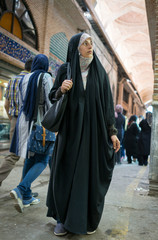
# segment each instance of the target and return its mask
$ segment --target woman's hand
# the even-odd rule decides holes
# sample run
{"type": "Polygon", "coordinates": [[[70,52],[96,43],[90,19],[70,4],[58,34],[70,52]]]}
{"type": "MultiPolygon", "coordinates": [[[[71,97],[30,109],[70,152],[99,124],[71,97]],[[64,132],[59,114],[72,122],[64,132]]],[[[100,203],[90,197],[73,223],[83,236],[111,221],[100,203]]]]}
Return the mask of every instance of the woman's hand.
{"type": "Polygon", "coordinates": [[[63,81],[61,87],[61,91],[63,94],[70,90],[71,89],[73,84],[72,79],[71,80],[67,80],[67,79],[63,81]]]}
{"type": "Polygon", "coordinates": [[[117,152],[118,152],[120,148],[120,142],[116,135],[112,135],[111,138],[112,144],[113,142],[113,147],[116,153],[117,152]]]}

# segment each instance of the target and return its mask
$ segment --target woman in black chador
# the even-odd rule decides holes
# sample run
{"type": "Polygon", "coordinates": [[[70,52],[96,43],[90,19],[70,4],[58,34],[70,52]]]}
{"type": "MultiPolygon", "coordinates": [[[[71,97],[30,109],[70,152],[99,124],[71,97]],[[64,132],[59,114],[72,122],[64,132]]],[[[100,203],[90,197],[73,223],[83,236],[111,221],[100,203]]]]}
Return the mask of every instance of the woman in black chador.
{"type": "Polygon", "coordinates": [[[138,157],[138,142],[139,132],[140,132],[139,128],[137,124],[137,121],[138,117],[136,115],[132,115],[129,120],[128,122],[127,131],[125,132],[124,141],[124,145],[126,150],[127,160],[130,165],[132,162],[132,156],[134,160],[135,159],[138,157]]]}
{"type": "Polygon", "coordinates": [[[143,119],[140,123],[139,125],[141,129],[139,136],[138,144],[139,150],[139,154],[138,159],[139,165],[143,165],[147,166],[148,162],[148,156],[150,155],[150,151],[151,135],[151,130],[152,118],[152,114],[151,112],[147,112],[146,115],[146,119],[143,119]]]}
{"type": "Polygon", "coordinates": [[[61,66],[59,70],[53,87],[49,95],[50,101],[53,102],[68,91],[68,102],[64,117],[57,136],[56,143],[53,155],[53,163],[48,192],[47,201],[48,211],[47,216],[52,217],[57,220],[57,224],[54,230],[54,235],[65,235],[68,231],[77,234],[90,234],[94,233],[100,221],[104,204],[104,199],[111,181],[114,164],[114,148],[116,153],[120,149],[120,144],[116,135],[117,131],[114,127],[115,120],[112,95],[107,75],[102,65],[93,51],[93,46],[91,37],[85,33],[79,33],[71,38],[68,48],[67,60],[71,66],[71,80],[66,80],[67,65],[66,63],[61,66]]]}

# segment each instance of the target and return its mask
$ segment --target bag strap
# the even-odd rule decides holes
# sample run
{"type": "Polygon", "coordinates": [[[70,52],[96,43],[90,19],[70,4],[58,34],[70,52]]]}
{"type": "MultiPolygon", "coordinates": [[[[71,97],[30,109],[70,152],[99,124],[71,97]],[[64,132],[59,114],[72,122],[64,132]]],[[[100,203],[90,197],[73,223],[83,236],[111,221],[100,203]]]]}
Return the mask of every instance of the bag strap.
{"type": "Polygon", "coordinates": [[[43,142],[42,143],[43,147],[45,147],[46,133],[46,129],[43,127],[42,126],[43,130],[43,135],[42,133],[43,138],[43,142]]]}
{"type": "Polygon", "coordinates": [[[67,62],[67,79],[70,80],[71,80],[71,69],[70,62],[67,62]]]}
{"type": "Polygon", "coordinates": [[[33,117],[33,121],[36,122],[37,120],[38,107],[40,98],[40,93],[42,86],[42,82],[44,74],[45,73],[41,73],[38,86],[37,90],[37,94],[36,99],[35,108],[33,117]]]}
{"type": "MultiPolygon", "coordinates": [[[[39,82],[37,90],[37,95],[36,100],[34,113],[33,117],[33,121],[36,122],[37,120],[38,104],[39,106],[40,97],[41,93],[40,95],[42,87],[42,82],[44,74],[43,72],[40,76],[39,82]]],[[[43,131],[42,138],[43,136],[43,140],[42,144],[44,148],[45,147],[46,135],[46,129],[43,127],[42,126],[43,131]]]]}

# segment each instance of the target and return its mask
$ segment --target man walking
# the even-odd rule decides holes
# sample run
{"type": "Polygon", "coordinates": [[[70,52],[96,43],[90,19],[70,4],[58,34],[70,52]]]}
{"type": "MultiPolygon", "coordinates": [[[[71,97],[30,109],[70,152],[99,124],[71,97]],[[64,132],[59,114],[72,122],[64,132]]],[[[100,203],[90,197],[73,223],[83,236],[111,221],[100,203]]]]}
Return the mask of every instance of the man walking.
{"type": "MultiPolygon", "coordinates": [[[[19,83],[25,75],[29,73],[31,71],[31,67],[33,59],[31,58],[27,60],[25,64],[25,70],[23,71],[18,75],[9,81],[6,91],[5,96],[5,102],[4,106],[7,113],[8,117],[10,121],[10,141],[11,143],[12,139],[14,132],[15,127],[18,115],[18,110],[19,112],[18,105],[18,91],[19,83]]],[[[14,153],[8,153],[10,154],[6,156],[1,166],[0,167],[0,187],[2,183],[7,177],[14,167],[16,163],[19,159],[20,157],[15,155],[14,153]]]]}

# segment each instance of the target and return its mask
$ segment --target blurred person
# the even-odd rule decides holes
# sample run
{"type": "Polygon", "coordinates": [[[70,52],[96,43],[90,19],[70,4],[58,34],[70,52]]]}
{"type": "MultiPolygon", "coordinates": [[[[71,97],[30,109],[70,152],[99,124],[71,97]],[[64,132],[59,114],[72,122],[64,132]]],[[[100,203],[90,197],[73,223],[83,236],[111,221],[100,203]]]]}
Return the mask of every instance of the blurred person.
{"type": "Polygon", "coordinates": [[[151,135],[151,130],[152,118],[152,114],[151,112],[147,112],[146,115],[146,119],[143,119],[139,124],[139,125],[141,129],[139,136],[138,145],[139,149],[139,153],[138,160],[140,166],[145,165],[143,166],[147,166],[148,164],[148,156],[150,155],[150,151],[151,135]]]}
{"type": "MultiPolygon", "coordinates": [[[[49,67],[48,71],[48,75],[49,73],[52,78],[53,84],[54,86],[55,79],[53,78],[53,74],[51,70],[51,67],[49,67]]],[[[50,151],[49,165],[50,170],[51,170],[52,164],[52,155],[50,151]]],[[[53,154],[54,147],[53,145],[52,152],[53,154]]],[[[55,133],[55,137],[56,135],[58,133],[55,133]]]]}
{"type": "MultiPolygon", "coordinates": [[[[123,114],[122,115],[123,111],[123,107],[119,104],[117,106],[116,104],[115,111],[115,126],[117,130],[118,131],[117,136],[120,142],[121,147],[122,147],[122,141],[124,136],[125,126],[125,118],[123,114]]],[[[121,149],[116,153],[116,162],[117,164],[121,164],[121,149]]]]}
{"type": "MultiPolygon", "coordinates": [[[[31,67],[33,59],[31,58],[25,62],[25,70],[21,71],[22,72],[10,80],[6,89],[5,96],[5,100],[4,107],[7,113],[8,117],[10,121],[10,141],[11,143],[12,139],[14,131],[18,116],[19,112],[19,100],[18,96],[19,92],[19,82],[31,71],[31,67]]],[[[5,180],[15,166],[16,162],[21,158],[15,154],[11,152],[6,156],[1,166],[0,167],[0,185],[2,184],[3,180],[5,180]]]]}
{"type": "Polygon", "coordinates": [[[124,140],[126,129],[127,131],[128,120],[127,116],[123,116],[125,117],[125,124],[124,133],[121,145],[121,161],[124,160],[126,160],[126,156],[124,144],[124,140]]]}
{"type": "Polygon", "coordinates": [[[139,125],[139,124],[144,118],[144,116],[143,115],[139,115],[138,120],[138,124],[140,131],[141,129],[139,125]]]}
{"type": "Polygon", "coordinates": [[[144,118],[144,116],[143,115],[139,115],[138,122],[139,124],[144,118]]]}
{"type": "Polygon", "coordinates": [[[25,76],[22,81],[20,85],[20,97],[19,101],[20,111],[17,122],[11,146],[11,151],[24,158],[25,158],[22,180],[17,187],[13,189],[10,193],[11,197],[15,199],[16,203],[15,208],[18,212],[23,213],[24,207],[28,207],[31,205],[37,204],[41,201],[33,197],[32,196],[30,187],[33,181],[40,175],[47,165],[50,158],[50,153],[52,150],[53,145],[50,146],[50,152],[46,154],[39,154],[28,151],[27,148],[28,140],[30,136],[33,124],[41,125],[41,121],[46,111],[50,108],[51,104],[48,98],[48,95],[53,85],[52,77],[47,73],[49,64],[48,59],[45,55],[39,54],[34,58],[31,69],[31,73],[25,76]],[[35,124],[33,119],[36,103],[37,93],[39,82],[40,77],[43,72],[44,74],[42,80],[41,94],[40,97],[37,110],[37,120],[35,124]]]}
{"type": "Polygon", "coordinates": [[[139,132],[140,132],[139,128],[137,124],[138,117],[136,115],[132,115],[129,120],[128,122],[127,129],[125,133],[124,143],[126,151],[127,159],[128,163],[131,164],[132,162],[132,156],[134,160],[138,157],[138,140],[139,132]]]}
{"type": "Polygon", "coordinates": [[[114,113],[113,101],[108,77],[102,65],[93,50],[93,43],[90,35],[86,33],[80,33],[73,36],[69,42],[67,57],[67,62],[70,62],[72,80],[66,79],[67,63],[63,64],[59,70],[53,87],[49,95],[49,97],[52,103],[64,94],[68,94],[68,101],[65,113],[57,137],[53,155],[53,163],[48,192],[47,201],[48,212],[46,216],[51,217],[57,220],[57,224],[54,230],[54,234],[58,236],[66,235],[68,231],[77,234],[94,234],[100,221],[104,205],[104,199],[109,187],[111,181],[113,169],[115,164],[114,153],[118,151],[120,147],[120,143],[116,135],[117,131],[114,127],[115,120],[114,113]]]}

